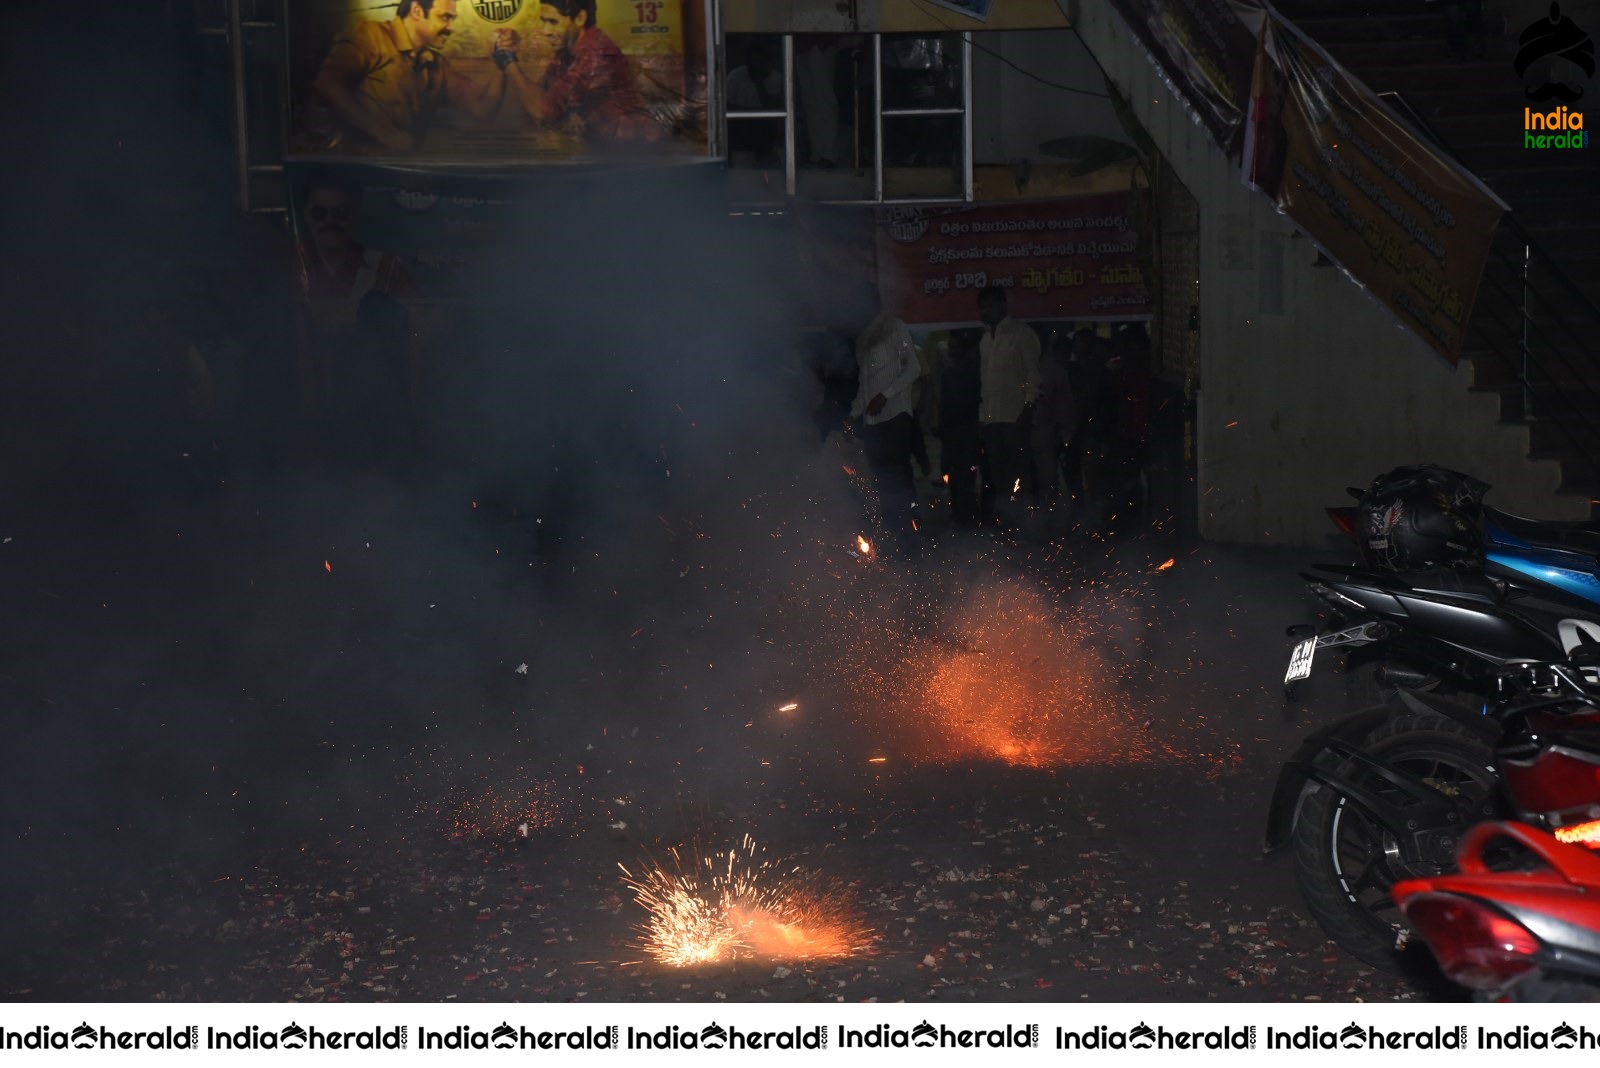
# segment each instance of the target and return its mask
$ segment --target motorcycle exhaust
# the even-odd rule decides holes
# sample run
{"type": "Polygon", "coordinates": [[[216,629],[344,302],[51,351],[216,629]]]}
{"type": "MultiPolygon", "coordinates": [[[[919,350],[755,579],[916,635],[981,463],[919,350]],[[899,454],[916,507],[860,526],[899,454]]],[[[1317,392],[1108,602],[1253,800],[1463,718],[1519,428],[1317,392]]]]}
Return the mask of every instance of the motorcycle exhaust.
{"type": "Polygon", "coordinates": [[[1375,673],[1378,684],[1384,689],[1395,688],[1413,691],[1429,691],[1436,687],[1439,681],[1437,677],[1417,668],[1398,663],[1384,662],[1376,666],[1375,673]]]}

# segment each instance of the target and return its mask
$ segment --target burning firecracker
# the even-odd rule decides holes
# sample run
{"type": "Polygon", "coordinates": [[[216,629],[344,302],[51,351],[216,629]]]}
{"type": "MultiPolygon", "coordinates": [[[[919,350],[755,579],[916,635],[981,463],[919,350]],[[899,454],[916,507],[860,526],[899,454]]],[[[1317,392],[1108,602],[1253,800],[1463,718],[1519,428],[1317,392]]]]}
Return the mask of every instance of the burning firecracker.
{"type": "Polygon", "coordinates": [[[639,929],[641,948],[660,963],[680,967],[756,958],[787,960],[835,958],[863,952],[870,947],[871,933],[859,920],[843,887],[801,867],[783,865],[763,857],[761,847],[747,834],[738,847],[687,863],[675,849],[669,852],[670,866],[655,866],[636,877],[623,866],[625,882],[649,917],[639,929]]]}
{"type": "Polygon", "coordinates": [[[897,641],[892,633],[866,635],[842,650],[843,674],[854,683],[864,727],[889,733],[900,750],[915,760],[990,759],[1021,767],[1045,768],[1100,763],[1129,763],[1161,758],[1160,743],[1136,729],[1141,717],[1123,683],[1136,667],[1139,622],[1118,607],[1118,598],[1081,596],[1066,602],[1026,581],[985,581],[943,612],[936,625],[897,641]]]}

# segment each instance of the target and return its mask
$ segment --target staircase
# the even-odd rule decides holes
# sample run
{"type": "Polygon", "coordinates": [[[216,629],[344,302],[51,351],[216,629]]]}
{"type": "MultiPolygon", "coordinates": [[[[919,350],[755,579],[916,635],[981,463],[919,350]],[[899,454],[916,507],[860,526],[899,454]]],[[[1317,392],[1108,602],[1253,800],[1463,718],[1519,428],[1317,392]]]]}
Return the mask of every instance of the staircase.
{"type": "MultiPolygon", "coordinates": [[[[1372,0],[1285,0],[1277,5],[1281,13],[1499,195],[1512,209],[1499,228],[1469,328],[1465,355],[1474,368],[1474,390],[1498,394],[1502,421],[1525,423],[1530,431],[1530,458],[1558,460],[1562,468],[1562,491],[1600,499],[1600,210],[1600,145],[1560,153],[1523,147],[1523,107],[1549,111],[1555,104],[1529,105],[1511,63],[1521,26],[1508,26],[1505,15],[1486,10],[1482,37],[1470,41],[1465,55],[1454,54],[1445,41],[1442,4],[1404,0],[1391,5],[1372,0]]],[[[1600,125],[1600,79],[1591,80],[1592,99],[1574,104],[1600,125]]]]}

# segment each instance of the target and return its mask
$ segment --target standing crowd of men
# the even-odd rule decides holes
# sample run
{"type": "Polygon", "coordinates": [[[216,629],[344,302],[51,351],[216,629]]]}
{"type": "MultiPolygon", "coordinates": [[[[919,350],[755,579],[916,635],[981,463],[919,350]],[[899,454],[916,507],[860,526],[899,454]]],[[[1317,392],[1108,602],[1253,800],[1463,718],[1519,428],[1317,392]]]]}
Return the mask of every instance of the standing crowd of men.
{"type": "Polygon", "coordinates": [[[1125,324],[1108,338],[1089,328],[1042,331],[1009,315],[1005,289],[989,286],[979,291],[976,308],[982,327],[932,333],[920,351],[905,323],[880,306],[855,341],[858,386],[849,414],[859,431],[886,529],[903,546],[914,541],[918,495],[914,466],[948,491],[952,523],[964,527],[988,526],[1028,537],[1053,537],[1075,527],[1085,531],[1140,523],[1145,519],[1151,428],[1150,339],[1143,324],[1125,324]],[[923,442],[927,432],[939,443],[938,474],[934,477],[923,442]]]}

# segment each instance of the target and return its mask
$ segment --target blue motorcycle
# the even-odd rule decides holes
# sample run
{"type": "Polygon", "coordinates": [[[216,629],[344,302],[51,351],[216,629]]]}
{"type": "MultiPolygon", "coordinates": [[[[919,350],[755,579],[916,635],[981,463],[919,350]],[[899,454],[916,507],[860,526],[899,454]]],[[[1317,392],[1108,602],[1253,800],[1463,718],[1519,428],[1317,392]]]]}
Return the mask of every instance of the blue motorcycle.
{"type": "Polygon", "coordinates": [[[1320,565],[1302,577],[1327,610],[1321,626],[1291,626],[1289,635],[1297,639],[1283,683],[1288,691],[1311,674],[1319,652],[1342,649],[1347,690],[1358,704],[1376,704],[1403,690],[1487,693],[1496,670],[1509,660],[1565,660],[1583,643],[1600,641],[1600,525],[1586,522],[1547,522],[1519,517],[1481,503],[1488,485],[1456,473],[1432,467],[1399,469],[1377,479],[1367,490],[1351,489],[1357,505],[1327,510],[1335,525],[1356,543],[1363,561],[1356,565],[1320,565]]]}

